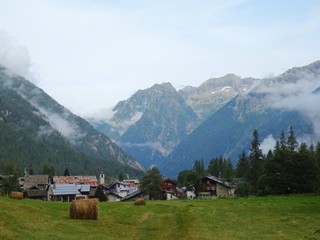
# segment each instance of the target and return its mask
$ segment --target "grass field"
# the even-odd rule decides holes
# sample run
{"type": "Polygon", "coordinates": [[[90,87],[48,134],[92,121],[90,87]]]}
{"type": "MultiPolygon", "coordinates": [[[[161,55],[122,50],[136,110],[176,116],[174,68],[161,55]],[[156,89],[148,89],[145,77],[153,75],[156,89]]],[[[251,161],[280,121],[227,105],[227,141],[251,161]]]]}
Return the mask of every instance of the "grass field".
{"type": "Polygon", "coordinates": [[[282,197],[242,198],[226,199],[200,200],[149,201],[146,206],[134,206],[132,202],[108,203],[100,203],[98,220],[73,220],[69,218],[69,209],[70,203],[46,202],[31,200],[17,200],[0,197],[0,239],[110,239],[144,239],[148,240],[169,239],[288,239],[320,239],[320,234],[314,234],[316,230],[320,229],[320,196],[284,196],[282,197]]]}

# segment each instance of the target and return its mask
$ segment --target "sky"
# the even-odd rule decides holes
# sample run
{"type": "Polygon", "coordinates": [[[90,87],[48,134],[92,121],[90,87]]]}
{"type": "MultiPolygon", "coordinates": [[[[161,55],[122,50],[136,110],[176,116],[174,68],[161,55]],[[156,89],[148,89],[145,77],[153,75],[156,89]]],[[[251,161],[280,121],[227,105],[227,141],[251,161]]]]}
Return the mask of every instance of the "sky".
{"type": "Polygon", "coordinates": [[[264,78],[278,75],[293,67],[306,65],[320,59],[320,1],[316,0],[165,0],[158,1],[141,0],[0,0],[0,63],[15,72],[28,78],[61,104],[77,114],[87,116],[100,109],[113,107],[117,102],[127,99],[138,90],[150,87],[156,83],[171,82],[177,89],[187,85],[198,86],[209,78],[222,76],[231,73],[244,77],[264,78]]]}

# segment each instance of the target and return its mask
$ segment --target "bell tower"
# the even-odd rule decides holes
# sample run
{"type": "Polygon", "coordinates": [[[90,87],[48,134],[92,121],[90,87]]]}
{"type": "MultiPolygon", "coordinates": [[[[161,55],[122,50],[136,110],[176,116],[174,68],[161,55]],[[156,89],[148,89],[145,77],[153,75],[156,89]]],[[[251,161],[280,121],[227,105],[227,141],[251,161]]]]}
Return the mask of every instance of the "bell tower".
{"type": "Polygon", "coordinates": [[[105,183],[105,175],[101,169],[99,177],[99,184],[102,185],[105,183]]]}

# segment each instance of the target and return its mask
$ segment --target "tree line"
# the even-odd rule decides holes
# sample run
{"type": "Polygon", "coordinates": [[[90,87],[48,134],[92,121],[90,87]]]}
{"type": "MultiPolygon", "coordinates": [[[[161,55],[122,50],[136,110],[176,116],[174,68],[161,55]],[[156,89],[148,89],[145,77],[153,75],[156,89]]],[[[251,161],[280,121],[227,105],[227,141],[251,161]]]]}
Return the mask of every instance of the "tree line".
{"type": "Polygon", "coordinates": [[[320,193],[320,144],[315,145],[303,142],[299,144],[296,139],[293,127],[290,127],[289,136],[286,138],[284,131],[281,132],[279,140],[277,140],[273,150],[269,150],[267,154],[263,154],[260,146],[258,130],[253,131],[250,150],[247,155],[244,150],[239,156],[235,167],[233,167],[231,160],[221,157],[213,158],[209,163],[206,170],[202,160],[196,160],[192,170],[184,170],[179,173],[178,178],[180,186],[185,186],[189,190],[194,190],[197,192],[200,188],[199,183],[201,178],[209,174],[220,178],[227,181],[233,181],[238,182],[236,192],[239,196],[256,195],[267,195],[272,194],[276,195],[283,194],[316,193],[320,193]]]}

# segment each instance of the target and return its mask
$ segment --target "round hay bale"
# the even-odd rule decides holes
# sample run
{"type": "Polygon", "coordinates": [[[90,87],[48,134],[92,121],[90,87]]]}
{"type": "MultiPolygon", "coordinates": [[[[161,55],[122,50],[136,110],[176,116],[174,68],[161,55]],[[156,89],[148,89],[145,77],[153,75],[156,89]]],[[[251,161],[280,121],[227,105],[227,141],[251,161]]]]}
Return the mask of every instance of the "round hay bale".
{"type": "Polygon", "coordinates": [[[138,198],[140,199],[136,199],[134,202],[134,205],[139,206],[145,206],[146,205],[146,201],[144,199],[138,198]]]}
{"type": "Polygon", "coordinates": [[[69,210],[69,214],[71,219],[88,219],[97,220],[98,218],[98,207],[99,201],[96,199],[85,199],[81,200],[74,200],[71,204],[69,210]]]}
{"type": "Polygon", "coordinates": [[[12,191],[11,191],[9,195],[9,197],[13,199],[17,199],[22,200],[23,198],[23,193],[22,192],[12,191]]]}

